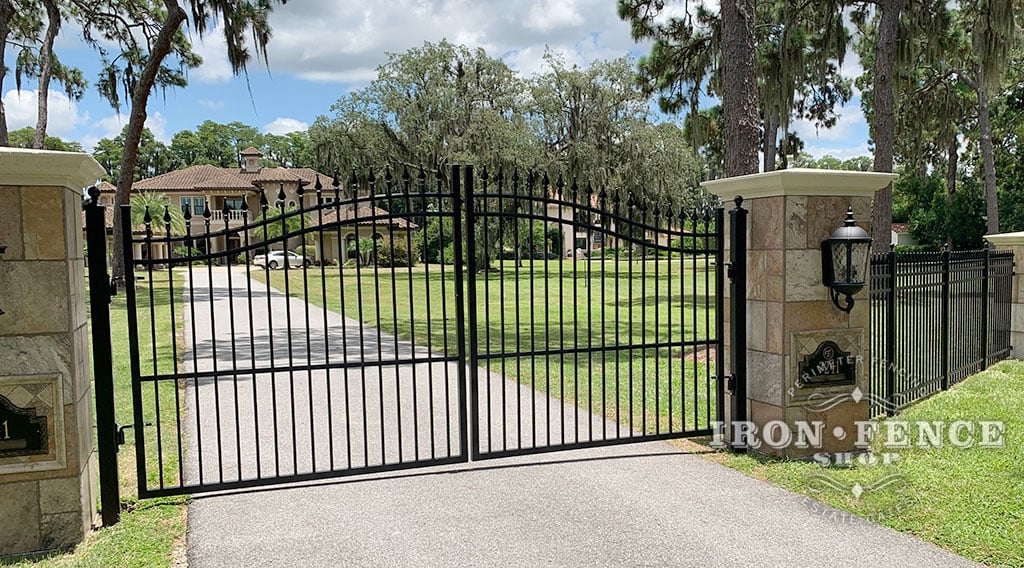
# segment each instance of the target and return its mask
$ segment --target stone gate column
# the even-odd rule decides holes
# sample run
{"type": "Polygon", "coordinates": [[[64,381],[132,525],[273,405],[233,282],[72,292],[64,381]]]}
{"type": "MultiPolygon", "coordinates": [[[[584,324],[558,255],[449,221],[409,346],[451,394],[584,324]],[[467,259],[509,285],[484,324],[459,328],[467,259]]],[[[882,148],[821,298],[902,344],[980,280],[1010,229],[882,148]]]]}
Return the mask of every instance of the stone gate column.
{"type": "Polygon", "coordinates": [[[989,234],[984,237],[996,250],[1007,251],[1013,253],[1013,266],[1011,282],[1010,303],[1010,342],[1011,350],[1010,357],[1016,359],[1024,359],[1024,294],[1021,293],[1024,289],[1024,232],[1012,232],[1014,233],[989,234]]]}
{"type": "MultiPolygon", "coordinates": [[[[704,186],[732,209],[735,196],[743,196],[743,206],[749,210],[747,242],[747,418],[756,430],[755,440],[776,441],[778,447],[755,441],[752,450],[779,457],[802,458],[821,452],[833,453],[853,450],[856,437],[855,421],[868,421],[868,374],[870,358],[868,287],[855,296],[856,303],[849,315],[835,307],[829,297],[829,289],[822,285],[821,242],[843,223],[848,206],[852,207],[859,225],[870,233],[872,195],[897,176],[885,173],[792,169],[705,182],[704,186]],[[801,380],[801,368],[816,360],[815,352],[837,355],[847,353],[855,367],[853,381],[815,372],[814,385],[801,380]],[[796,443],[799,425],[820,423],[821,443],[799,448],[796,443]],[[838,351],[825,344],[828,340],[836,344],[838,351]]],[[[729,338],[731,314],[726,313],[723,338],[729,338]]],[[[726,422],[732,421],[726,402],[726,422]]],[[[727,368],[730,354],[726,344],[727,368]]]]}
{"type": "Polygon", "coordinates": [[[0,245],[7,247],[0,257],[0,385],[0,556],[69,547],[79,543],[93,524],[96,510],[95,456],[89,365],[82,225],[82,189],[94,183],[105,172],[91,156],[84,154],[0,148],[0,245]]]}

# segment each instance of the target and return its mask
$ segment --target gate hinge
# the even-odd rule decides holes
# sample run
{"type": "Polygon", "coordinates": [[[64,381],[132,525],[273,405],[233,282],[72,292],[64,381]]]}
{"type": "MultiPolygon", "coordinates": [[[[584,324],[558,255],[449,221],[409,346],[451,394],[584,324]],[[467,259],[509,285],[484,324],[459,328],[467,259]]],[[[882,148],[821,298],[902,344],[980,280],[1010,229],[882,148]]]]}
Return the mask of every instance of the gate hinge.
{"type": "Polygon", "coordinates": [[[734,374],[723,375],[723,377],[725,384],[725,390],[731,394],[735,393],[737,384],[736,377],[734,374]]]}
{"type": "MultiPolygon", "coordinates": [[[[135,427],[135,424],[128,424],[122,426],[116,425],[116,440],[118,448],[126,443],[125,430],[130,429],[135,427]]],[[[154,425],[150,422],[144,422],[144,426],[151,426],[154,425]]]]}
{"type": "Polygon", "coordinates": [[[731,280],[735,279],[734,263],[730,262],[725,262],[724,264],[726,268],[726,273],[727,277],[731,280]]]}

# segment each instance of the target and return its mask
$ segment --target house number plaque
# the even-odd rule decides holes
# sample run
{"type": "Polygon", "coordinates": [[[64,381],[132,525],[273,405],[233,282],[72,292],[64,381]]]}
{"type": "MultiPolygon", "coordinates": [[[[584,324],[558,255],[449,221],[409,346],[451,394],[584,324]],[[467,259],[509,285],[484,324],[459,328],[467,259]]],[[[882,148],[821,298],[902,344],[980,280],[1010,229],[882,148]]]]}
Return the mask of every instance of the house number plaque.
{"type": "Polygon", "coordinates": [[[820,343],[813,353],[806,355],[799,363],[799,374],[798,386],[805,388],[809,387],[854,385],[856,375],[856,359],[848,352],[844,351],[833,341],[825,341],[820,343]]]}
{"type": "Polygon", "coordinates": [[[22,408],[15,405],[6,397],[0,395],[0,458],[33,455],[47,454],[48,450],[46,420],[46,416],[36,416],[36,408],[22,408]]]}

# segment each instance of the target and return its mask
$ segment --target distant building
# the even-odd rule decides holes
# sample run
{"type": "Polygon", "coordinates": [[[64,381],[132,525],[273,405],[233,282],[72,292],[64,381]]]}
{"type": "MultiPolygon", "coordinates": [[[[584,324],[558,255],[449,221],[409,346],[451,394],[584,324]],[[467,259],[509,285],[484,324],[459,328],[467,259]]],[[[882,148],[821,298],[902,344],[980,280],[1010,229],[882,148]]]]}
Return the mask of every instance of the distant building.
{"type": "MultiPolygon", "coordinates": [[[[228,230],[227,236],[221,235],[209,239],[210,254],[238,249],[245,245],[245,234],[231,230],[243,226],[243,202],[248,209],[248,223],[260,214],[260,193],[265,194],[267,202],[275,209],[280,193],[284,192],[285,208],[303,207],[308,208],[316,205],[317,195],[313,188],[318,176],[324,187],[330,187],[331,176],[306,168],[263,167],[259,164],[263,156],[258,149],[250,147],[240,153],[243,163],[241,168],[225,168],[209,165],[197,165],[140,180],[133,184],[132,192],[152,192],[165,195],[177,206],[192,213],[191,231],[194,236],[206,231],[202,214],[208,206],[211,214],[210,232],[228,230]],[[300,182],[305,184],[305,193],[300,197],[297,192],[300,182]]],[[[358,206],[344,205],[337,209],[329,207],[311,212],[309,218],[310,227],[321,226],[335,230],[323,230],[323,251],[319,248],[320,234],[314,237],[317,261],[346,261],[358,238],[380,239],[396,230],[396,236],[403,238],[418,226],[402,218],[387,219],[388,211],[363,202],[358,206]]],[[[105,182],[99,186],[102,204],[113,206],[114,186],[105,182]]],[[[333,189],[326,189],[320,194],[324,204],[334,203],[333,189]]],[[[206,253],[206,239],[195,239],[194,247],[206,253]]],[[[288,249],[301,244],[301,238],[289,239],[288,249]]],[[[112,227],[113,211],[108,207],[107,225],[112,227]]],[[[166,257],[167,252],[154,248],[154,256],[166,257]]],[[[249,245],[257,244],[250,233],[249,245]]],[[[270,248],[281,248],[279,243],[270,248]]],[[[143,251],[136,251],[137,258],[143,251]]]]}
{"type": "Polygon", "coordinates": [[[898,246],[912,246],[920,244],[919,242],[911,236],[908,223],[893,223],[891,226],[891,244],[898,246]]]}

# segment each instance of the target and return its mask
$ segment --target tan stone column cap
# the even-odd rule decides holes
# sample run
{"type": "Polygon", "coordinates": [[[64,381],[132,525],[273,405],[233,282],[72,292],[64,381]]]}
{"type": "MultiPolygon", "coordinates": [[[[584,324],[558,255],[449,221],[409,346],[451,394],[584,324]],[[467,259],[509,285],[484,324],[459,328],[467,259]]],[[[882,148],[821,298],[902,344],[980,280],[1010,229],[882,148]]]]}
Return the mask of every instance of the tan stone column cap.
{"type": "Polygon", "coordinates": [[[797,168],[706,181],[702,184],[709,192],[720,197],[724,201],[729,201],[738,196],[748,199],[781,196],[823,196],[872,197],[875,191],[880,190],[900,176],[892,173],[797,168]]]}
{"type": "Polygon", "coordinates": [[[984,236],[984,239],[988,241],[990,244],[998,246],[1017,246],[1024,245],[1024,232],[1011,232],[1013,233],[990,234],[984,236]]]}
{"type": "Polygon", "coordinates": [[[0,148],[0,184],[11,186],[63,186],[79,193],[85,188],[95,184],[106,171],[91,155],[83,153],[14,148],[0,148]]]}

